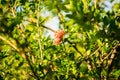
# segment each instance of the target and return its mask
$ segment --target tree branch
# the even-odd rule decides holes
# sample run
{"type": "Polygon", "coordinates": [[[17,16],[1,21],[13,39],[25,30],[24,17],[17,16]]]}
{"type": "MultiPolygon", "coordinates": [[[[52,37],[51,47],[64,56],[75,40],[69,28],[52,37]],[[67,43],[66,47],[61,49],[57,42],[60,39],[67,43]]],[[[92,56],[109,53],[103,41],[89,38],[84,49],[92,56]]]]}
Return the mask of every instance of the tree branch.
{"type": "Polygon", "coordinates": [[[39,10],[40,6],[40,2],[39,0],[38,4],[37,8],[38,6],[37,11],[37,18],[36,25],[38,28],[38,36],[39,34],[38,38],[39,36],[38,40],[39,50],[40,56],[40,60],[41,58],[40,64],[42,64],[43,58],[42,43],[41,42],[41,33],[42,31],[40,27],[39,21],[40,15],[39,17],[40,13],[39,15],[40,9],[39,10]]]}
{"type": "MultiPolygon", "coordinates": [[[[24,53],[27,63],[28,61],[28,65],[29,65],[32,72],[34,76],[37,80],[41,80],[39,78],[39,76],[36,72],[30,60],[28,55],[26,54],[29,53],[31,53],[31,50],[29,46],[27,44],[26,48],[28,48],[28,51],[27,52],[23,49],[25,48],[22,48],[22,52],[24,53]]],[[[27,39],[25,35],[23,30],[22,29],[22,24],[18,25],[18,27],[24,40],[27,42],[27,39]]]]}
{"type": "MultiPolygon", "coordinates": [[[[51,28],[46,26],[42,24],[38,25],[40,26],[53,32],[57,32],[51,28]]],[[[34,24],[38,24],[36,22],[38,21],[35,22],[29,19],[24,19],[24,21],[26,21],[30,22],[34,24]]]]}
{"type": "Polygon", "coordinates": [[[107,56],[104,57],[105,58],[100,61],[100,64],[103,63],[111,55],[111,59],[108,61],[111,62],[111,59],[113,59],[113,56],[115,55],[116,51],[115,50],[120,45],[120,43],[116,44],[107,56]],[[111,54],[112,54],[112,55],[111,54]]]}
{"type": "Polygon", "coordinates": [[[2,36],[0,34],[0,39],[8,44],[12,47],[18,52],[20,52],[20,50],[11,42],[2,36]]]}
{"type": "Polygon", "coordinates": [[[53,32],[57,32],[56,31],[46,26],[42,25],[40,26],[44,28],[45,28],[53,32]]]}
{"type": "Polygon", "coordinates": [[[65,25],[62,13],[61,13],[59,8],[58,5],[56,5],[57,13],[61,23],[62,23],[63,29],[65,28],[65,25]]]}
{"type": "MultiPolygon", "coordinates": [[[[80,52],[76,46],[77,45],[73,45],[73,48],[82,56],[84,55],[80,52]]],[[[66,41],[70,44],[71,44],[73,43],[68,40],[66,41]]]]}

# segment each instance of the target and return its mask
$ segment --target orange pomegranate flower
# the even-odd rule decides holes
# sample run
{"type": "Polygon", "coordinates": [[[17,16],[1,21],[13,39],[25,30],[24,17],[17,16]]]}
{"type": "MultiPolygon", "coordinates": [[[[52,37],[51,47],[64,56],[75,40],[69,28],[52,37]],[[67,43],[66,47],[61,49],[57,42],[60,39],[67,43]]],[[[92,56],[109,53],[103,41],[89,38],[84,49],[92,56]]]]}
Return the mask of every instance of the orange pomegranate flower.
{"type": "Polygon", "coordinates": [[[65,33],[63,30],[60,30],[56,31],[56,32],[54,36],[57,38],[62,38],[65,33]]]}
{"type": "Polygon", "coordinates": [[[53,41],[55,45],[59,45],[62,40],[63,37],[65,33],[64,30],[59,30],[55,32],[54,37],[54,41],[53,41]]]}
{"type": "Polygon", "coordinates": [[[61,39],[59,38],[55,38],[54,40],[54,44],[57,45],[59,45],[61,41],[61,39]]]}

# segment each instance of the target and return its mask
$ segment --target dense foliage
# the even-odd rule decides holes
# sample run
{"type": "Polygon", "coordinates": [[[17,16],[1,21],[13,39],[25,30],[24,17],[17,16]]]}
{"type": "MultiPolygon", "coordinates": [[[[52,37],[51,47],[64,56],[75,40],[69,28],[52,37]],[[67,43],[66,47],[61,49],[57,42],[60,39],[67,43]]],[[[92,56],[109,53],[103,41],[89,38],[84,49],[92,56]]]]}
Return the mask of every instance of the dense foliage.
{"type": "Polygon", "coordinates": [[[120,55],[120,0],[0,0],[0,80],[36,80],[34,79],[41,80],[85,80],[108,79],[106,80],[113,79],[120,79],[120,59],[119,61],[120,55]],[[43,25],[48,21],[54,17],[58,17],[59,21],[59,25],[54,27],[60,28],[57,32],[53,27],[52,29],[48,26],[43,25]],[[110,10],[106,10],[107,6],[107,2],[111,3],[113,4],[110,10]],[[56,36],[53,38],[51,38],[55,35],[49,36],[47,31],[52,31],[56,36]],[[44,14],[48,13],[49,15],[44,14]]]}

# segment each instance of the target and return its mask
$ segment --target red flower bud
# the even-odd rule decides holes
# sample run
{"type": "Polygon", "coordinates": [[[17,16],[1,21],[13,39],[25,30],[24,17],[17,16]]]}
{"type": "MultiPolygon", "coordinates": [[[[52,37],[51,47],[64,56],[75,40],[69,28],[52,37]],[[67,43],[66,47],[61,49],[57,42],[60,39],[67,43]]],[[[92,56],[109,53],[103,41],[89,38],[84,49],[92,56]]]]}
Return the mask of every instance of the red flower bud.
{"type": "Polygon", "coordinates": [[[59,45],[61,41],[61,39],[59,38],[55,38],[54,40],[54,44],[57,45],[59,45]]]}
{"type": "Polygon", "coordinates": [[[54,37],[54,41],[53,41],[55,45],[59,45],[65,33],[63,30],[59,30],[55,32],[54,37]]]}
{"type": "Polygon", "coordinates": [[[65,33],[63,30],[60,30],[56,31],[56,32],[54,36],[57,38],[62,38],[65,33]]]}

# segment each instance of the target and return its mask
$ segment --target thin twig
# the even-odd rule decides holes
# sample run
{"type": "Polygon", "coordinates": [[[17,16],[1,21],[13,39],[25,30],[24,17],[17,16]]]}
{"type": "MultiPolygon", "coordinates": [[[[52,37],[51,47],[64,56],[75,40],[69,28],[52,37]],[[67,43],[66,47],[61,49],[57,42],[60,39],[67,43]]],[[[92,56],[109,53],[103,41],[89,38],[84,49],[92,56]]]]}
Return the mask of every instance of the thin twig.
{"type": "Polygon", "coordinates": [[[84,60],[86,62],[89,70],[93,70],[91,69],[92,67],[91,68],[92,64],[91,61],[90,63],[88,59],[94,55],[94,54],[100,50],[102,46],[101,46],[97,48],[93,53],[82,58],[81,59],[77,64],[81,64],[84,60]]]}
{"type": "Polygon", "coordinates": [[[100,46],[91,54],[86,57],[87,59],[91,57],[100,50],[103,45],[101,46],[100,46]]]}
{"type": "Polygon", "coordinates": [[[12,47],[18,52],[20,52],[20,51],[13,43],[6,39],[2,36],[0,34],[0,39],[7,43],[8,44],[12,47]]]}
{"type": "MultiPolygon", "coordinates": [[[[80,52],[76,46],[77,45],[73,45],[73,48],[82,56],[84,55],[80,52]]],[[[66,41],[70,44],[71,44],[73,43],[68,40],[66,41]]]]}
{"type": "MultiPolygon", "coordinates": [[[[115,50],[120,44],[119,42],[118,44],[116,44],[110,52],[106,57],[103,57],[105,58],[101,60],[100,63],[101,64],[102,63],[112,54],[115,54],[116,51],[115,50]]],[[[113,56],[114,55],[112,55],[112,56],[113,56]]]]}
{"type": "Polygon", "coordinates": [[[13,17],[16,17],[15,10],[14,9],[16,5],[17,1],[18,0],[16,0],[13,6],[12,8],[11,6],[11,11],[13,15],[13,17]]]}
{"type": "Polygon", "coordinates": [[[97,6],[98,0],[94,0],[94,7],[97,8],[97,6]]]}
{"type": "MultiPolygon", "coordinates": [[[[56,5],[57,13],[59,19],[62,25],[62,29],[65,31],[65,23],[62,13],[61,13],[59,8],[58,5],[56,5]]],[[[74,49],[82,55],[80,51],[78,50],[76,46],[74,46],[74,49]]],[[[65,43],[63,42],[62,41],[64,49],[66,50],[65,43]]]]}
{"type": "MultiPolygon", "coordinates": [[[[34,76],[37,80],[39,80],[39,76],[38,75],[34,69],[34,67],[33,67],[28,55],[26,54],[29,53],[31,53],[31,50],[29,46],[27,44],[26,48],[27,46],[28,50],[27,52],[23,49],[25,48],[22,48],[22,52],[24,53],[26,61],[27,61],[34,76]]],[[[23,30],[22,29],[22,24],[21,24],[19,25],[18,26],[18,27],[24,40],[27,42],[27,39],[23,30]]]]}
{"type": "Polygon", "coordinates": [[[48,26],[41,25],[41,27],[45,28],[53,32],[57,32],[51,28],[47,27],[48,26]]]}
{"type": "Polygon", "coordinates": [[[59,7],[56,5],[58,17],[59,17],[60,21],[62,23],[63,31],[65,27],[65,25],[62,13],[60,11],[59,7]]]}
{"type": "MultiPolygon", "coordinates": [[[[27,61],[33,74],[36,79],[39,80],[40,80],[39,77],[39,75],[37,75],[36,70],[35,72],[34,68],[31,63],[30,59],[29,59],[27,54],[25,54],[26,58],[27,61]]],[[[25,51],[24,50],[24,52],[25,52],[25,51]]]]}
{"type": "MultiPolygon", "coordinates": [[[[53,32],[57,32],[51,28],[44,25],[42,25],[42,22],[40,26],[49,30],[53,32]]],[[[24,19],[24,21],[27,21],[33,23],[33,24],[37,24],[37,23],[29,19],[24,19]]]]}
{"type": "Polygon", "coordinates": [[[42,64],[43,58],[42,46],[41,41],[41,31],[42,33],[39,22],[39,19],[40,15],[39,17],[40,13],[39,15],[40,9],[39,10],[40,6],[39,7],[40,3],[40,0],[38,4],[37,15],[37,20],[36,25],[38,28],[38,32],[39,38],[38,39],[39,49],[40,57],[41,59],[40,64],[42,64]]]}

